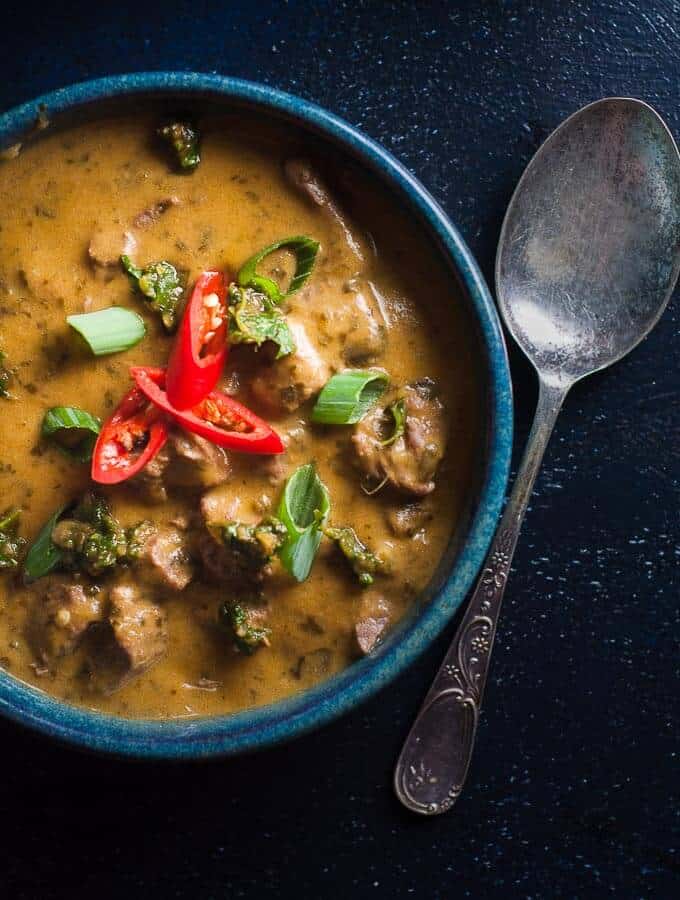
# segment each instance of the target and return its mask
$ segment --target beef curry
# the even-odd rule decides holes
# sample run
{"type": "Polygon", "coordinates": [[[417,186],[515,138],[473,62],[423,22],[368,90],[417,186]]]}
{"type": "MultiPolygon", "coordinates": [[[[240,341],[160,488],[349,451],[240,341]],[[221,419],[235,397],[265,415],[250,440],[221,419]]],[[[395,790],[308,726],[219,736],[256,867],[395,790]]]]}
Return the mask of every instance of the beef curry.
{"type": "Polygon", "coordinates": [[[455,299],[455,284],[432,248],[387,194],[362,173],[264,123],[244,125],[229,117],[164,120],[142,113],[112,116],[47,132],[0,164],[0,403],[2,414],[0,544],[0,665],[8,673],[69,702],[127,717],[174,717],[218,714],[273,701],[315,684],[374,649],[423,592],[465,512],[479,456],[481,392],[469,322],[455,299]]]}

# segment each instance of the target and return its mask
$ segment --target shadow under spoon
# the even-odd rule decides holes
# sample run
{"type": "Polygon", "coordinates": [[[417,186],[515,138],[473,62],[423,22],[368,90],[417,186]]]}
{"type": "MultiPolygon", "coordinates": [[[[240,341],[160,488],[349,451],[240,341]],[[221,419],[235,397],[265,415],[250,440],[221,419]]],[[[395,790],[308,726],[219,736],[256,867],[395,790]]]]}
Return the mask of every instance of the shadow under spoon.
{"type": "Polygon", "coordinates": [[[673,138],[660,116],[649,105],[635,99],[609,98],[590,104],[567,119],[543,144],[520,179],[505,216],[496,261],[497,298],[506,327],[537,370],[539,397],[533,425],[514,486],[475,590],[449,650],[402,749],[395,771],[395,790],[401,802],[412,811],[430,816],[450,809],[460,795],[468,771],[501,603],[521,525],[542,459],[560,409],[570,388],[579,380],[620,360],[648,334],[660,317],[672,293],[680,266],[680,158],[673,138]]]}

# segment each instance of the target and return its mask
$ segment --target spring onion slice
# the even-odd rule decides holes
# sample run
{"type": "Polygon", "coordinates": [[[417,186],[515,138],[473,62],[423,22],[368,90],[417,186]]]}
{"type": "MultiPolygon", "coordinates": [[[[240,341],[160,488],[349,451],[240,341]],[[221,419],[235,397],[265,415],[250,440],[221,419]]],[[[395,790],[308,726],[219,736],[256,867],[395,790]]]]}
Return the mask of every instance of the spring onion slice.
{"type": "Polygon", "coordinates": [[[390,446],[404,434],[406,421],[406,413],[404,399],[402,398],[393,403],[387,410],[392,416],[393,420],[393,429],[391,434],[380,444],[384,447],[390,446]]]}
{"type": "Polygon", "coordinates": [[[102,424],[98,418],[83,410],[76,407],[54,407],[47,410],[43,419],[41,431],[42,436],[52,441],[67,455],[81,462],[89,461],[102,424]]]}
{"type": "Polygon", "coordinates": [[[24,563],[24,576],[27,581],[32,581],[47,575],[57,567],[63,558],[62,550],[55,545],[52,540],[52,531],[66,508],[65,506],[56,510],[43,527],[29,550],[24,563]]]}
{"type": "Polygon", "coordinates": [[[95,356],[107,355],[129,349],[141,341],[147,331],[142,318],[132,311],[121,307],[111,307],[102,310],[67,317],[68,324],[83,337],[95,356]]]}
{"type": "Polygon", "coordinates": [[[288,530],[288,535],[279,552],[281,562],[285,569],[299,582],[304,581],[308,576],[322,538],[322,530],[326,523],[330,512],[330,499],[327,489],[319,477],[313,462],[298,468],[286,483],[278,512],[278,516],[288,530]]]}
{"type": "Polygon", "coordinates": [[[309,276],[314,265],[319,248],[319,243],[311,238],[304,236],[296,236],[282,239],[266,247],[255,254],[242,266],[237,275],[237,281],[240,287],[253,287],[263,292],[275,303],[279,303],[300,289],[309,276]],[[295,255],[296,263],[296,268],[287,290],[283,292],[278,284],[271,279],[257,273],[257,268],[262,261],[273,252],[284,249],[289,250],[295,255]]]}
{"type": "Polygon", "coordinates": [[[350,370],[333,375],[323,388],[312,411],[311,420],[317,424],[340,425],[355,424],[361,420],[382,395],[389,385],[389,378],[385,372],[377,370],[350,370]]]}

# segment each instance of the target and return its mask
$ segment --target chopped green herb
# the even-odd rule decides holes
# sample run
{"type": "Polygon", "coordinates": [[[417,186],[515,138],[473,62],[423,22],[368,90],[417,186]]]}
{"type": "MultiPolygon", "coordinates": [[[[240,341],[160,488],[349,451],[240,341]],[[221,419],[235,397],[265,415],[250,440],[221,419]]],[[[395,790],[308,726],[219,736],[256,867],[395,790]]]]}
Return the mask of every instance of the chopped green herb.
{"type": "Polygon", "coordinates": [[[101,424],[100,420],[87,412],[76,407],[53,407],[46,412],[42,422],[41,433],[43,437],[49,439],[67,455],[76,460],[83,463],[89,461],[100,430],[101,424]]]}
{"type": "Polygon", "coordinates": [[[251,287],[264,294],[274,303],[278,304],[301,288],[311,273],[320,247],[318,242],[306,236],[295,236],[282,239],[262,249],[247,260],[237,274],[237,284],[242,287],[251,287]],[[296,263],[296,268],[288,287],[285,291],[273,280],[257,273],[257,269],[262,261],[277,250],[289,250],[295,255],[296,263]]]}
{"type": "Polygon", "coordinates": [[[143,552],[147,542],[156,532],[156,527],[150,520],[144,520],[126,530],[126,559],[133,561],[139,559],[143,552]]]}
{"type": "Polygon", "coordinates": [[[122,255],[121,263],[139,291],[146,299],[150,308],[159,314],[164,327],[169,332],[173,332],[177,326],[179,317],[178,312],[184,293],[183,280],[175,267],[167,261],[159,261],[151,264],[142,269],[136,266],[127,255],[122,255]]]}
{"type": "Polygon", "coordinates": [[[85,495],[69,517],[60,520],[54,526],[51,537],[54,544],[62,553],[62,563],[65,568],[82,571],[94,576],[98,575],[113,567],[125,557],[127,552],[127,541],[125,531],[114,517],[106,500],[92,492],[85,495]]]}
{"type": "Polygon", "coordinates": [[[199,134],[191,123],[184,121],[175,121],[158,128],[158,135],[169,144],[175,154],[179,167],[187,172],[192,171],[200,164],[199,139],[199,134]]]}
{"type": "Polygon", "coordinates": [[[10,508],[4,512],[0,518],[0,570],[14,569],[18,567],[20,554],[26,543],[24,539],[18,536],[18,529],[21,510],[17,508],[10,508]]]}
{"type": "Polygon", "coordinates": [[[324,534],[330,539],[336,542],[338,547],[351,566],[363,587],[373,584],[375,574],[383,570],[383,561],[369,550],[358,537],[354,529],[350,527],[330,527],[324,530],[324,534]]]}
{"type": "Polygon", "coordinates": [[[266,341],[271,341],[278,346],[277,359],[294,352],[296,348],[291,331],[282,313],[267,295],[249,287],[242,288],[232,283],[229,288],[229,340],[233,343],[247,343],[259,346],[266,341]]]}
{"type": "Polygon", "coordinates": [[[232,634],[236,648],[240,652],[246,655],[251,655],[261,646],[269,646],[270,629],[261,625],[262,615],[262,609],[256,606],[225,603],[220,609],[220,622],[232,634]]]}
{"type": "Polygon", "coordinates": [[[234,564],[236,569],[245,571],[249,570],[254,571],[259,570],[270,563],[274,556],[283,544],[287,534],[286,526],[274,516],[264,519],[256,526],[234,521],[219,526],[219,533],[223,544],[230,552],[234,559],[234,564]]]}
{"type": "Polygon", "coordinates": [[[12,380],[12,373],[5,365],[6,356],[4,352],[0,351],[0,397],[7,399],[11,398],[11,395],[9,391],[9,386],[12,380]]]}
{"type": "Polygon", "coordinates": [[[405,403],[403,398],[398,400],[388,407],[386,411],[391,414],[393,421],[393,428],[391,433],[385,440],[381,442],[382,446],[386,447],[392,444],[403,435],[405,431],[406,417],[405,403]]]}

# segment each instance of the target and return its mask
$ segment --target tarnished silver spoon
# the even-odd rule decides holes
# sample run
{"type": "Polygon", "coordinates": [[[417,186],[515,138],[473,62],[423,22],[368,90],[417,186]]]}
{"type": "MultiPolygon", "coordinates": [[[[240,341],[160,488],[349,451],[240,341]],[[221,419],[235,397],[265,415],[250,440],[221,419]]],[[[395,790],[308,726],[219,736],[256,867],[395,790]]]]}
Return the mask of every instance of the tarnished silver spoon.
{"type": "Polygon", "coordinates": [[[577,381],[620,360],[651,331],[668,303],[680,270],[680,156],[668,128],[652,108],[635,99],[609,98],[590,104],[566,120],[541,146],[518,184],[504,219],[496,261],[497,300],[506,326],[539,375],[539,396],[534,422],[517,478],[476,588],[450,648],[408,736],[396,766],[395,790],[402,803],[415,812],[431,816],[449,810],[461,793],[470,762],[488,668],[502,600],[521,524],[550,435],[567,393],[577,381]]]}

